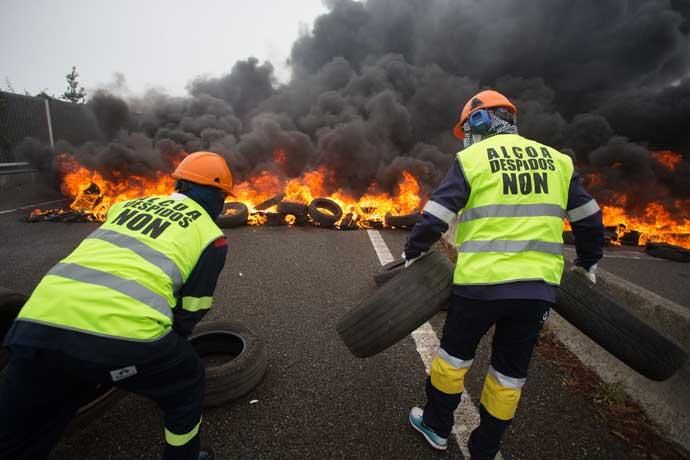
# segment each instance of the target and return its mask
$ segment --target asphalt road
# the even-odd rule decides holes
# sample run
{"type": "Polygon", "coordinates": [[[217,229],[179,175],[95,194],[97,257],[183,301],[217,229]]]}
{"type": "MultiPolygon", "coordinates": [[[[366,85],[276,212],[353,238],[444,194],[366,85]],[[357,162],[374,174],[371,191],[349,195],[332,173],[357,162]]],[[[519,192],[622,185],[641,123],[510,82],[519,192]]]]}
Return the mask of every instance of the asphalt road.
{"type": "MultiPolygon", "coordinates": [[[[371,278],[380,265],[366,231],[340,232],[313,228],[247,227],[225,231],[231,248],[215,299],[215,307],[206,319],[232,318],[249,324],[266,343],[270,368],[265,379],[253,392],[228,406],[207,411],[204,417],[203,440],[214,446],[219,459],[314,459],[463,458],[458,446],[452,443],[448,454],[440,454],[428,447],[419,435],[406,425],[409,407],[424,402],[424,366],[410,337],[383,353],[365,360],[352,357],[339,339],[334,328],[337,319],[373,288],[371,278]]],[[[508,459],[627,459],[626,442],[610,434],[605,421],[584,396],[568,390],[561,368],[535,354],[517,418],[506,436],[502,453],[508,459]]],[[[154,404],[131,395],[85,430],[63,438],[50,459],[156,459],[162,446],[162,420],[154,404]]],[[[93,224],[27,223],[19,221],[20,212],[0,213],[3,264],[0,270],[0,285],[22,291],[30,292],[44,273],[98,225],[93,224]]],[[[465,383],[473,401],[478,401],[488,361],[489,336],[482,341],[476,362],[465,383]]],[[[401,253],[406,233],[392,230],[380,232],[394,256],[401,253]]],[[[686,273],[683,268],[656,261],[646,266],[647,275],[664,277],[663,266],[686,273]]],[[[440,314],[430,322],[436,334],[440,337],[444,314],[440,314]]],[[[622,259],[605,267],[613,271],[632,263],[622,259]]],[[[0,210],[11,209],[5,201],[0,210]]]]}

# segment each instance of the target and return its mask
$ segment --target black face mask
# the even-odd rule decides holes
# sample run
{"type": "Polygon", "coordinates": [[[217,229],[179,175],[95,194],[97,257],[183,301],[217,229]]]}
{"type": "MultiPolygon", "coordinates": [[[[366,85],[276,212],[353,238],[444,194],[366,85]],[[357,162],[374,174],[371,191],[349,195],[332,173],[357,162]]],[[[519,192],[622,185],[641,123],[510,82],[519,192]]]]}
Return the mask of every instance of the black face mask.
{"type": "Polygon", "coordinates": [[[188,186],[180,189],[179,191],[195,201],[203,207],[209,214],[212,219],[216,219],[223,209],[225,197],[225,193],[220,189],[213,187],[204,186],[192,183],[187,183],[188,186]]]}

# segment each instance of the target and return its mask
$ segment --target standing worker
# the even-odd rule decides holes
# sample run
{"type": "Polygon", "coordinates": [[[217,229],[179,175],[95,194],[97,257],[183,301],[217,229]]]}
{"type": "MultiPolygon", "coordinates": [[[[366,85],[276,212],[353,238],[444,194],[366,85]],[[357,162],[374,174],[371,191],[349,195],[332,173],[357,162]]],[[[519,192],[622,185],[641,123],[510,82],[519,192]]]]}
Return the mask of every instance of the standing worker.
{"type": "MultiPolygon", "coordinates": [[[[0,391],[0,459],[44,460],[83,401],[83,395],[98,385],[111,385],[153,399],[164,412],[165,434],[164,460],[209,460],[213,458],[212,450],[200,450],[199,434],[204,390],[204,366],[187,339],[196,324],[210,308],[218,277],[223,268],[227,252],[227,241],[215,222],[232,187],[231,172],[222,156],[208,152],[196,152],[184,158],[172,175],[176,179],[175,192],[169,196],[153,196],[117,203],[109,209],[106,222],[44,276],[19,314],[5,340],[11,354],[0,391]]],[[[137,423],[133,419],[121,423],[137,423]]]]}
{"type": "Polygon", "coordinates": [[[594,282],[597,263],[602,258],[603,237],[602,214],[595,200],[585,191],[569,157],[552,148],[517,135],[516,107],[502,94],[490,90],[480,92],[468,101],[454,130],[455,136],[464,141],[465,148],[457,156],[447,175],[425,206],[421,220],[413,229],[406,243],[404,255],[407,267],[425,253],[458,217],[456,239],[458,254],[452,297],[439,349],[432,362],[426,385],[427,402],[423,409],[414,406],[409,415],[410,424],[436,449],[445,450],[454,420],[453,414],[461,400],[465,375],[471,366],[479,340],[495,325],[490,367],[486,376],[480,401],[480,424],[471,434],[468,445],[472,460],[493,459],[499,450],[500,440],[515,414],[538,335],[553,303],[563,270],[563,217],[569,218],[576,240],[575,269],[594,282]]]}

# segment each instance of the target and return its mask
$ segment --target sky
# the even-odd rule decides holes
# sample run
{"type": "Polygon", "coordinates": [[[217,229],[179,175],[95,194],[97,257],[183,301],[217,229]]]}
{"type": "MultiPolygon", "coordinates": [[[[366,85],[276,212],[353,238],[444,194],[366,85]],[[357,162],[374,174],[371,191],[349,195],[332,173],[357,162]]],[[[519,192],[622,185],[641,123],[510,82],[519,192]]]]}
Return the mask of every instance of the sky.
{"type": "Polygon", "coordinates": [[[310,30],[316,17],[327,11],[321,0],[266,0],[258,1],[236,0],[109,0],[2,0],[0,7],[0,90],[8,91],[7,79],[17,93],[27,92],[34,94],[46,89],[49,94],[60,96],[66,88],[65,76],[75,64],[80,75],[79,80],[88,91],[101,87],[113,87],[117,73],[124,75],[127,88],[134,94],[140,94],[150,88],[162,89],[172,95],[185,95],[187,82],[200,75],[219,76],[229,72],[235,61],[253,56],[261,61],[270,60],[280,81],[287,81],[291,74],[286,62],[293,43],[301,31],[310,30]]]}

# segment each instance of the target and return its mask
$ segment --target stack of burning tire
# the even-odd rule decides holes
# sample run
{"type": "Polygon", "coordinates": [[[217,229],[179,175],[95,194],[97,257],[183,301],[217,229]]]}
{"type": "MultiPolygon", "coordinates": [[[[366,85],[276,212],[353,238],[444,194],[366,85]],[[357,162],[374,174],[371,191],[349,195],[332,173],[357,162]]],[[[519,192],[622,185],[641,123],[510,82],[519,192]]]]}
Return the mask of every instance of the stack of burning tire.
{"type": "MultiPolygon", "coordinates": [[[[237,202],[226,203],[223,213],[215,220],[220,228],[231,228],[246,225],[253,222],[258,222],[271,226],[290,225],[303,226],[309,223],[320,228],[336,228],[342,230],[351,230],[360,228],[356,214],[352,212],[345,213],[338,203],[328,198],[316,198],[308,204],[292,201],[283,201],[286,195],[280,194],[254,206],[255,211],[251,213],[245,203],[237,202]]],[[[367,222],[367,227],[383,226],[402,229],[410,229],[419,219],[420,213],[396,215],[387,214],[382,222],[367,222]]]]}

